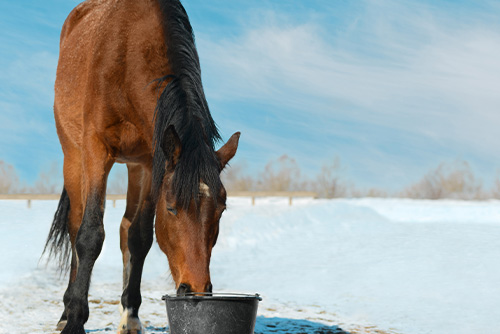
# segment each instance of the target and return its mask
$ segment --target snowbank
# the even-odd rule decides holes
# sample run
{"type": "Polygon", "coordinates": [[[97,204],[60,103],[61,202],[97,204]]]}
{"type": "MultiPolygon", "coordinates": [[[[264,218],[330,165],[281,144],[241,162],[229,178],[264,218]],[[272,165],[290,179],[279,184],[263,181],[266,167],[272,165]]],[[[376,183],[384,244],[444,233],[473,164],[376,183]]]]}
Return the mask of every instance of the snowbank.
{"type": "MultiPolygon", "coordinates": [[[[251,206],[249,198],[229,198],[227,211],[223,216],[219,240],[213,255],[211,270],[215,291],[258,292],[264,296],[259,315],[285,319],[314,319],[319,323],[336,323],[348,330],[356,325],[376,326],[380,329],[408,334],[497,333],[496,325],[500,316],[500,267],[497,263],[500,256],[500,202],[424,201],[390,199],[322,200],[294,200],[294,205],[289,208],[287,199],[257,199],[257,206],[251,206]]],[[[48,333],[59,316],[65,280],[57,280],[52,267],[37,266],[56,205],[55,201],[35,201],[28,210],[24,201],[0,201],[0,250],[1,254],[0,289],[0,308],[11,310],[6,314],[0,313],[0,322],[8,333],[21,332],[20,325],[28,332],[48,333]],[[48,295],[34,298],[41,304],[31,310],[34,292],[43,295],[44,290],[48,295]],[[34,324],[26,325],[26,313],[34,324]]],[[[111,301],[119,299],[121,284],[121,256],[119,248],[118,229],[125,203],[119,201],[115,209],[109,202],[105,216],[106,238],[105,245],[94,271],[91,296],[97,309],[91,313],[88,328],[116,328],[117,308],[111,301]]],[[[173,289],[166,258],[155,245],[146,261],[143,288],[145,297],[141,314],[147,315],[151,332],[163,331],[165,313],[159,297],[173,289]]],[[[264,326],[266,318],[261,318],[259,325],[264,326]]]]}

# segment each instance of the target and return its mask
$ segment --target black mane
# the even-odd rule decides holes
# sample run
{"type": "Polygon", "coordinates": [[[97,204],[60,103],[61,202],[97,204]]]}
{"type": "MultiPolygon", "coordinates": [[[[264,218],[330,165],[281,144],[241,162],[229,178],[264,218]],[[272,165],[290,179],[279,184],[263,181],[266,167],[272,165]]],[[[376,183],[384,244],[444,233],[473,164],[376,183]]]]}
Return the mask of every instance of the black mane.
{"type": "Polygon", "coordinates": [[[161,147],[165,131],[169,126],[173,125],[182,143],[182,151],[176,166],[172,182],[172,190],[176,197],[176,206],[188,209],[192,199],[198,205],[200,181],[204,182],[209,188],[214,199],[218,196],[221,185],[220,176],[220,163],[215,152],[215,142],[221,139],[215,123],[211,116],[202,86],[200,64],[195,44],[193,31],[187,14],[179,0],[158,0],[163,16],[163,25],[168,59],[172,73],[158,80],[159,88],[164,82],[171,80],[162,91],[157,103],[154,120],[155,124],[153,143],[153,177],[152,192],[156,201],[160,192],[165,170],[166,158],[161,147]]]}

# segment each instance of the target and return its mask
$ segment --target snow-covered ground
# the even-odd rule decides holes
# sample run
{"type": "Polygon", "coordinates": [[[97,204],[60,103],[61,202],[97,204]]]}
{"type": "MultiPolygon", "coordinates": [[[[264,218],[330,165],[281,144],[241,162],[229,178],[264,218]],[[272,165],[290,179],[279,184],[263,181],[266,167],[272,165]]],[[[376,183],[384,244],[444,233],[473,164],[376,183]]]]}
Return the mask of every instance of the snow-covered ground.
{"type": "MultiPolygon", "coordinates": [[[[257,199],[256,207],[246,198],[228,198],[228,209],[221,222],[221,233],[212,258],[211,273],[215,291],[260,293],[264,299],[260,305],[256,333],[337,333],[337,326],[354,333],[380,333],[426,334],[499,333],[500,301],[500,202],[422,201],[391,199],[318,200],[296,199],[290,208],[287,199],[257,199]]],[[[38,263],[57,201],[34,201],[30,210],[24,201],[0,201],[0,333],[52,333],[62,310],[62,298],[67,278],[59,279],[54,267],[38,263]]],[[[105,217],[106,239],[104,248],[95,268],[89,297],[91,309],[87,330],[98,333],[116,329],[119,319],[118,302],[121,291],[121,255],[119,249],[118,228],[124,209],[124,201],[118,201],[116,209],[108,202],[105,217]]],[[[160,296],[174,291],[166,259],[156,244],[148,256],[144,273],[142,319],[150,333],[160,333],[166,330],[166,313],[160,296]]]]}

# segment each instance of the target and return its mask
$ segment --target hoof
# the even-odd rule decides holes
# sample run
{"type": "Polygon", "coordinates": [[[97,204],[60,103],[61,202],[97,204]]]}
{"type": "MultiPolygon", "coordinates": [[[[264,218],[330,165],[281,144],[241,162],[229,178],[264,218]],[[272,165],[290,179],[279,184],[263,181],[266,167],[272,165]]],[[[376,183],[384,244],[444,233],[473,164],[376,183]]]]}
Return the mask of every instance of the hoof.
{"type": "Polygon", "coordinates": [[[57,331],[62,331],[65,327],[67,323],[67,321],[65,320],[61,320],[63,321],[59,321],[56,328],[57,331]]]}
{"type": "Polygon", "coordinates": [[[120,326],[117,333],[120,334],[145,334],[145,330],[144,332],[141,325],[141,328],[139,329],[125,329],[121,327],[120,326]]]}
{"type": "Polygon", "coordinates": [[[119,329],[118,334],[144,334],[146,333],[141,330],[120,330],[119,329]]]}
{"type": "Polygon", "coordinates": [[[70,326],[66,325],[64,329],[61,333],[62,334],[86,334],[85,329],[84,331],[83,325],[75,326],[70,326]]]}
{"type": "Polygon", "coordinates": [[[120,323],[118,327],[118,334],[144,334],[143,328],[141,323],[138,317],[134,317],[131,315],[132,311],[128,309],[124,309],[122,313],[122,317],[120,323]]]}

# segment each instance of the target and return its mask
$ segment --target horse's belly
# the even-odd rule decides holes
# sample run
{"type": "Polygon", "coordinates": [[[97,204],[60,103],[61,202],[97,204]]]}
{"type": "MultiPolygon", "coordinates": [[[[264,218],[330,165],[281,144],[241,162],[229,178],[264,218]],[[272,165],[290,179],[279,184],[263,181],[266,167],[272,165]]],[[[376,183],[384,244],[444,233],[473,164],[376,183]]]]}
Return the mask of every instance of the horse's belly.
{"type": "Polygon", "coordinates": [[[102,141],[108,146],[108,150],[116,161],[122,163],[148,163],[152,158],[151,145],[150,140],[147,140],[141,130],[132,123],[130,122],[122,122],[113,127],[108,128],[106,132],[100,135],[102,141]]]}

